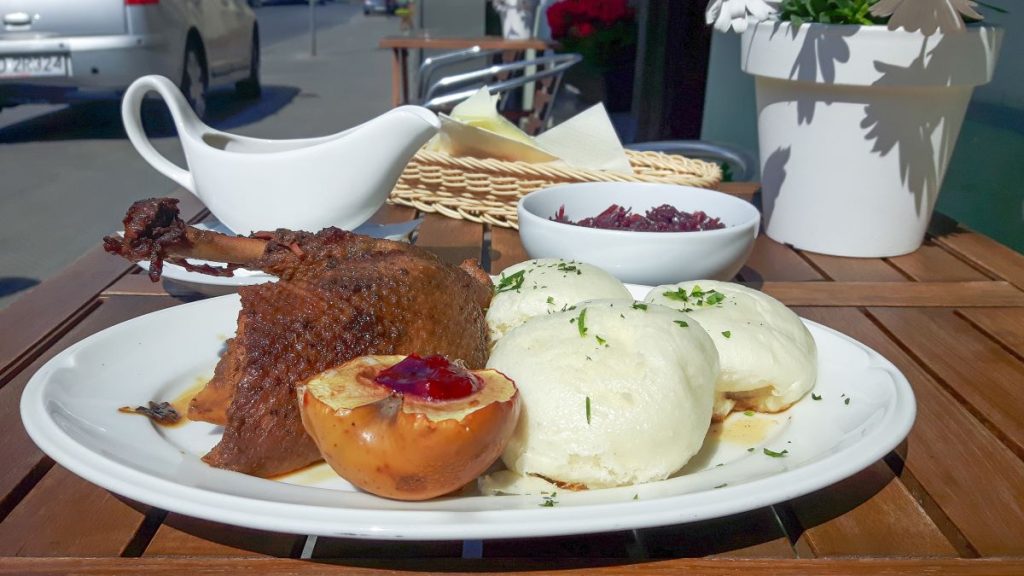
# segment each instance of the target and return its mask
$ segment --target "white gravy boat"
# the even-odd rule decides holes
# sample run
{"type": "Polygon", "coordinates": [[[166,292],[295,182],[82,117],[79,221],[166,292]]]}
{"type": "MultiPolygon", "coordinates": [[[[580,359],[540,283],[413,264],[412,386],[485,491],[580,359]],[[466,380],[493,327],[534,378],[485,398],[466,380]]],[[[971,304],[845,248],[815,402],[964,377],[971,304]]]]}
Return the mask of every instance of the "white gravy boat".
{"type": "Polygon", "coordinates": [[[200,198],[214,215],[235,233],[246,235],[256,231],[284,228],[313,231],[332,225],[351,230],[368,220],[384,203],[407,163],[420,147],[438,131],[440,124],[435,113],[419,106],[401,106],[358,126],[333,135],[306,139],[272,140],[238,136],[213,129],[199,120],[175,85],[166,77],[152,75],[139,78],[126,91],[122,104],[122,117],[128,137],[142,157],[157,170],[200,198]],[[169,107],[185,154],[188,170],[180,168],[158,153],[148,139],[141,124],[141,107],[144,97],[151,91],[157,92],[169,107]]]}

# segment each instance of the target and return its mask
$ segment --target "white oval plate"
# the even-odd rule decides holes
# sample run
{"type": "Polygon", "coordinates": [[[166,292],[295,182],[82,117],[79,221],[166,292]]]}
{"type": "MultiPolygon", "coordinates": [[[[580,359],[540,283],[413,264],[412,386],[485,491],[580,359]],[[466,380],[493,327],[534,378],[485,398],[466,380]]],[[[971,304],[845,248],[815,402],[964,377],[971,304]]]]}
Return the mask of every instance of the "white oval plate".
{"type": "MultiPolygon", "coordinates": [[[[823,488],[862,470],[888,453],[907,435],[915,417],[915,400],[906,378],[887,360],[856,340],[805,319],[819,349],[819,378],[813,393],[780,415],[731,415],[722,434],[710,434],[701,451],[676,477],[648,484],[582,492],[559,491],[556,496],[480,496],[466,490],[458,495],[417,503],[386,500],[358,491],[323,465],[274,481],[209,467],[199,459],[219,440],[221,428],[195,421],[176,428],[158,427],[142,416],[119,413],[117,407],[173,400],[201,379],[210,377],[226,339],[233,335],[240,303],[236,294],[182,305],[142,316],[104,330],[68,348],[43,366],[32,378],[22,395],[21,412],[26,431],[45,453],[76,474],[111,491],[166,510],[224,523],[281,532],[359,538],[429,540],[528,537],[612,531],[697,521],[760,508],[823,488]],[[782,457],[768,457],[763,449],[787,453],[782,457]]],[[[649,288],[631,285],[635,297],[642,297],[649,288]]]]}

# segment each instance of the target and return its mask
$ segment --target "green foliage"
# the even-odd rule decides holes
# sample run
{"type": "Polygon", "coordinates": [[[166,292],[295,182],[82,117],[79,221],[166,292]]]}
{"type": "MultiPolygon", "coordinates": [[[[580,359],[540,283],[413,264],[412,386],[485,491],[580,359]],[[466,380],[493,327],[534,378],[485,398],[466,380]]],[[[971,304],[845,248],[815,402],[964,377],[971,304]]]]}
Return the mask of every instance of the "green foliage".
{"type": "Polygon", "coordinates": [[[868,10],[879,0],[782,0],[779,7],[779,14],[780,20],[792,22],[797,27],[806,22],[813,22],[829,24],[845,24],[864,25],[883,24],[888,19],[873,17],[868,10]]]}

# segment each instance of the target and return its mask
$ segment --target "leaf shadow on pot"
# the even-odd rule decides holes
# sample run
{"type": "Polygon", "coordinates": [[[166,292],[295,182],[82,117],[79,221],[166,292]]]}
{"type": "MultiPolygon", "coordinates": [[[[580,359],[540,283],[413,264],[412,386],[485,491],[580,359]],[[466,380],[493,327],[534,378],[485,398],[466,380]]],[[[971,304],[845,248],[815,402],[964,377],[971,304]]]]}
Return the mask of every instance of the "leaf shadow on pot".
{"type": "MultiPolygon", "coordinates": [[[[832,84],[836,75],[836,64],[849,62],[850,56],[850,49],[846,39],[856,33],[856,28],[830,30],[826,28],[807,27],[804,41],[790,71],[789,78],[800,82],[832,84]]],[[[811,98],[802,98],[797,100],[798,124],[808,124],[813,120],[816,106],[819,100],[811,98]]],[[[795,38],[799,31],[798,27],[791,27],[790,29],[795,38]]],[[[825,99],[824,104],[832,103],[825,99]]]]}
{"type": "Polygon", "coordinates": [[[787,175],[786,168],[791,156],[791,147],[779,147],[767,157],[762,168],[761,197],[762,218],[766,223],[770,220],[787,175]]]}
{"type": "Polygon", "coordinates": [[[880,95],[865,106],[865,116],[860,125],[867,140],[873,140],[872,152],[884,157],[896,150],[901,182],[914,196],[916,212],[920,215],[930,213],[934,206],[960,131],[967,105],[972,93],[971,79],[962,67],[949,64],[960,60],[983,61],[991,48],[983,35],[973,35],[966,41],[948,41],[949,36],[924,37],[918,56],[906,67],[875,61],[874,66],[881,75],[872,85],[880,95]]]}

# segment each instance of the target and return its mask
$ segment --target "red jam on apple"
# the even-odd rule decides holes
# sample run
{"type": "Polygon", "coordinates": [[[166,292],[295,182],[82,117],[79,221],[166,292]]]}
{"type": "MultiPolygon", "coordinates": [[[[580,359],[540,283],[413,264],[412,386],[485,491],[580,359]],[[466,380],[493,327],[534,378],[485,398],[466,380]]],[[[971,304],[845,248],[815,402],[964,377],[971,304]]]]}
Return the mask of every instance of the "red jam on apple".
{"type": "Polygon", "coordinates": [[[379,372],[374,379],[376,383],[386,386],[399,393],[416,395],[430,400],[450,400],[467,397],[480,389],[481,384],[480,379],[463,367],[448,361],[444,356],[432,355],[425,358],[412,354],[396,364],[379,372]]]}

